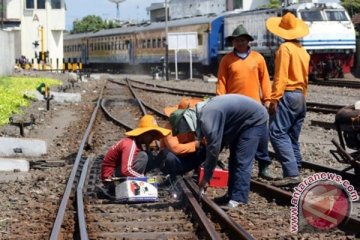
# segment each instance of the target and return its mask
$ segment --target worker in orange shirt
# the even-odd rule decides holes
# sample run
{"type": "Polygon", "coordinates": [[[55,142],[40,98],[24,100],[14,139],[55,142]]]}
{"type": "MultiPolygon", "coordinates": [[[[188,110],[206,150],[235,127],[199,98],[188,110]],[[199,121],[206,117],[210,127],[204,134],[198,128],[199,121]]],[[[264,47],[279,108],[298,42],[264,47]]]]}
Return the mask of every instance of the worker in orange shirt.
{"type": "MultiPolygon", "coordinates": [[[[218,72],[218,80],[216,86],[216,95],[232,94],[239,94],[247,96],[262,104],[267,108],[269,107],[271,98],[271,84],[265,60],[261,54],[251,49],[248,42],[255,40],[247,32],[243,25],[239,25],[233,32],[232,35],[226,38],[227,42],[232,43],[234,48],[233,51],[225,55],[221,60],[218,72]]],[[[259,170],[258,176],[265,179],[270,180],[275,179],[269,168],[271,161],[268,151],[269,134],[267,128],[260,141],[255,157],[258,162],[259,170]]]]}
{"type": "MultiPolygon", "coordinates": [[[[184,174],[199,167],[201,163],[205,160],[205,155],[206,151],[204,146],[200,140],[196,139],[195,134],[196,133],[191,132],[185,133],[174,136],[170,134],[160,140],[161,155],[165,156],[164,159],[165,160],[160,168],[162,172],[171,176],[180,175],[184,174]]],[[[177,106],[173,107],[166,107],[164,110],[165,115],[170,116],[171,113],[178,109],[183,109],[192,108],[199,102],[203,99],[187,98],[183,98],[177,106]]],[[[171,126],[169,122],[164,127],[171,130],[171,126]]]]}
{"type": "Polygon", "coordinates": [[[296,18],[292,13],[288,12],[282,17],[272,17],[266,20],[266,26],[269,31],[285,40],[279,47],[276,53],[275,62],[275,71],[274,80],[272,88],[271,103],[269,108],[270,120],[269,131],[270,129],[270,140],[275,151],[280,159],[283,171],[283,179],[275,182],[274,185],[281,186],[301,183],[301,178],[299,172],[302,160],[299,143],[299,138],[302,126],[306,113],[306,103],[305,96],[307,92],[310,57],[306,50],[297,39],[301,38],[309,34],[309,29],[307,24],[300,19],[296,18]]]}

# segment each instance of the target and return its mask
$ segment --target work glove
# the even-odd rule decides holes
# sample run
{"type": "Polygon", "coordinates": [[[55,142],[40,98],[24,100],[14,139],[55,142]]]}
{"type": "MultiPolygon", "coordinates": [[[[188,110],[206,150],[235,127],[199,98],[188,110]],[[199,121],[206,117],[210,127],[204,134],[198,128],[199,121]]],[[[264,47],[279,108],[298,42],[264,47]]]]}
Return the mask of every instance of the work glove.
{"type": "Polygon", "coordinates": [[[200,181],[199,186],[199,193],[198,191],[199,203],[202,199],[203,195],[204,195],[206,190],[208,186],[208,181],[204,178],[200,181]]]}

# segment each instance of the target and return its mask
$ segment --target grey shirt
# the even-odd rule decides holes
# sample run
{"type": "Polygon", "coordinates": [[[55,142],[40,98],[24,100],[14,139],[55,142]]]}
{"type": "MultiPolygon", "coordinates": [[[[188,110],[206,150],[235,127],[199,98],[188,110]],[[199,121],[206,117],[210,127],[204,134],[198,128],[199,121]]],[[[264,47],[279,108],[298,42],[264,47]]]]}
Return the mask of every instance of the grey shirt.
{"type": "Polygon", "coordinates": [[[254,100],[246,96],[235,94],[227,94],[225,95],[217,96],[208,101],[206,104],[199,109],[197,114],[199,126],[203,135],[206,139],[207,143],[206,159],[205,164],[205,179],[209,180],[212,176],[213,170],[215,169],[220,151],[222,146],[229,144],[238,139],[239,136],[243,130],[260,125],[268,121],[268,114],[266,108],[254,100]]]}

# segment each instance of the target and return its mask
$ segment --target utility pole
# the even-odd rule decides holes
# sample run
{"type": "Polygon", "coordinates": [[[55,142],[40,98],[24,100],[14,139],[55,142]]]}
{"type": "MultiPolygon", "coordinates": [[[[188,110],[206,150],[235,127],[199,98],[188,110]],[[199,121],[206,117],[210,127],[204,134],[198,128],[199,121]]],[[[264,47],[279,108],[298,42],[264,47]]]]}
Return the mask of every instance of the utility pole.
{"type": "Polygon", "coordinates": [[[45,58],[44,43],[44,27],[42,26],[40,27],[41,39],[41,59],[44,63],[45,58]]]}
{"type": "Polygon", "coordinates": [[[169,81],[169,57],[168,50],[169,52],[168,46],[169,42],[168,41],[168,7],[167,0],[165,0],[165,30],[166,38],[165,51],[165,55],[166,71],[166,80],[169,81]]]}

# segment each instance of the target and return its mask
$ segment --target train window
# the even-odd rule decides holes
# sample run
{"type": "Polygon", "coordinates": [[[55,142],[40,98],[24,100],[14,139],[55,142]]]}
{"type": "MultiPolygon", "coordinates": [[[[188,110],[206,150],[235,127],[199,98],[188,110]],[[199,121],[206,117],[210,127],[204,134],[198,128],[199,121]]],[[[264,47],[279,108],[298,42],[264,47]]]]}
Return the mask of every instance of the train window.
{"type": "Polygon", "coordinates": [[[51,0],[51,8],[54,9],[61,9],[61,0],[51,0]]]}
{"type": "Polygon", "coordinates": [[[202,34],[198,34],[198,45],[201,46],[203,45],[203,35],[202,34]]]}
{"type": "Polygon", "coordinates": [[[26,0],[26,9],[33,9],[34,7],[34,0],[26,0]]]}
{"type": "Polygon", "coordinates": [[[304,11],[300,12],[300,13],[302,20],[311,22],[314,21],[324,21],[324,20],[322,16],[320,11],[304,11]]]}
{"type": "Polygon", "coordinates": [[[45,9],[45,0],[37,0],[37,8],[40,9],[45,9]]]}
{"type": "Polygon", "coordinates": [[[325,11],[326,13],[327,19],[330,21],[348,21],[347,17],[344,11],[325,11]]]}

